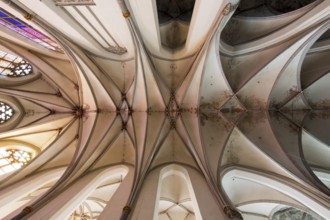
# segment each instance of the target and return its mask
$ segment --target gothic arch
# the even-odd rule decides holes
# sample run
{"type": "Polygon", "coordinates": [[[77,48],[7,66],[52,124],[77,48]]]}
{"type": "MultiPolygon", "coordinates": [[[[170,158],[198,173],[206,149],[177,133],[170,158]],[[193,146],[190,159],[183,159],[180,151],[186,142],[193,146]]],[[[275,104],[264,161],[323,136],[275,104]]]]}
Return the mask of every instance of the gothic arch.
{"type": "MultiPolygon", "coordinates": [[[[16,76],[11,76],[7,74],[1,75],[0,76],[0,85],[2,88],[16,86],[28,83],[40,77],[40,73],[29,62],[22,57],[18,55],[14,52],[16,47],[13,45],[9,46],[7,41],[1,40],[0,41],[0,45],[1,57],[0,59],[6,59],[6,56],[10,56],[13,61],[9,60],[6,62],[13,62],[16,58],[17,59],[21,60],[20,62],[12,64],[12,68],[13,68],[10,72],[16,76]],[[22,73],[16,74],[15,71],[19,71],[24,73],[22,73]],[[26,71],[25,73],[23,72],[26,71]]],[[[25,52],[24,55],[28,57],[30,55],[29,54],[25,52]]]]}
{"type": "Polygon", "coordinates": [[[328,202],[326,198],[316,198],[317,190],[309,191],[303,186],[298,186],[298,184],[290,180],[286,180],[282,178],[277,178],[274,174],[270,175],[247,169],[236,167],[238,168],[230,168],[223,172],[221,182],[224,190],[231,201],[234,205],[239,207],[240,204],[244,204],[249,201],[258,200],[263,197],[270,198],[277,198],[280,200],[288,203],[293,202],[299,206],[307,207],[305,209],[311,210],[320,216],[326,219],[330,215],[327,205],[328,202]],[[245,186],[249,186],[249,190],[254,189],[253,191],[247,191],[239,184],[245,184],[245,186]]]}
{"type": "Polygon", "coordinates": [[[76,181],[70,186],[62,192],[59,193],[56,199],[52,200],[49,204],[30,216],[30,218],[47,219],[64,219],[70,216],[70,214],[74,212],[84,200],[86,200],[92,193],[99,186],[107,180],[115,177],[121,174],[124,179],[129,170],[128,167],[121,165],[100,169],[91,172],[82,178],[76,181]],[[49,212],[48,207],[52,207],[53,212],[49,212]]]}
{"type": "MultiPolygon", "coordinates": [[[[193,168],[177,164],[170,164],[155,168],[148,175],[145,180],[145,184],[142,188],[139,197],[136,202],[132,217],[134,219],[157,219],[159,214],[166,213],[166,203],[171,203],[180,204],[180,202],[174,200],[166,197],[166,192],[162,193],[162,189],[167,186],[162,185],[162,181],[168,177],[169,184],[172,184],[177,181],[183,180],[189,192],[190,198],[195,215],[195,219],[217,219],[222,216],[220,208],[214,198],[210,189],[207,184],[203,179],[200,173],[193,168]],[[140,211],[148,207],[153,207],[152,208],[142,213],[140,211]],[[160,205],[160,201],[164,201],[164,204],[160,205]],[[172,180],[171,179],[172,176],[176,176],[172,180]],[[204,201],[209,200],[207,204],[204,201]]],[[[187,211],[188,210],[179,205],[183,210],[187,211]]]]}

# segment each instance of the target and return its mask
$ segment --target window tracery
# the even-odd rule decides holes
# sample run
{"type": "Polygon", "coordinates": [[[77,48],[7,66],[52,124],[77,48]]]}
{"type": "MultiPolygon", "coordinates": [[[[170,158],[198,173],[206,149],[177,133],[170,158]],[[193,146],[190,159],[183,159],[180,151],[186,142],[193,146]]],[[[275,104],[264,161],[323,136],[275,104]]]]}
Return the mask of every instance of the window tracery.
{"type": "Polygon", "coordinates": [[[16,32],[48,49],[59,52],[62,52],[62,50],[58,44],[47,36],[21,20],[0,7],[0,24],[16,32]]]}
{"type": "Polygon", "coordinates": [[[1,76],[14,77],[26,76],[32,73],[32,66],[26,61],[22,58],[21,57],[10,54],[3,51],[0,51],[0,74],[1,76]]]}
{"type": "Polygon", "coordinates": [[[90,209],[86,205],[82,204],[72,213],[72,214],[69,218],[68,220],[90,220],[95,219],[95,215],[94,217],[93,214],[90,209]]]}
{"type": "Polygon", "coordinates": [[[7,149],[3,150],[0,150],[0,175],[16,170],[20,168],[26,164],[31,160],[32,156],[33,155],[29,152],[23,150],[17,149],[7,149]]]}
{"type": "Polygon", "coordinates": [[[322,218],[321,217],[312,215],[298,209],[291,207],[283,209],[282,209],[274,213],[273,217],[272,215],[272,220],[293,220],[297,219],[314,220],[322,220],[322,218]]]}
{"type": "Polygon", "coordinates": [[[14,114],[14,110],[11,106],[6,103],[0,101],[0,124],[2,124],[6,122],[11,119],[14,114]]]}

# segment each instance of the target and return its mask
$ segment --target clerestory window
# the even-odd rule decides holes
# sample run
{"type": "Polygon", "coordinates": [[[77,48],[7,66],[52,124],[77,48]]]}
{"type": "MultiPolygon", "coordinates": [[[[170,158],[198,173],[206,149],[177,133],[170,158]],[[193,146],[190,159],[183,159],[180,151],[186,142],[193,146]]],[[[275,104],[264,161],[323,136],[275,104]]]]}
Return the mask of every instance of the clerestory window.
{"type": "Polygon", "coordinates": [[[2,51],[0,51],[0,76],[13,77],[17,77],[24,76],[28,75],[32,73],[32,66],[26,61],[22,58],[2,51]]]}
{"type": "Polygon", "coordinates": [[[318,216],[314,215],[312,215],[301,210],[291,207],[287,208],[285,208],[275,212],[271,219],[274,220],[292,220],[296,219],[313,220],[322,220],[322,218],[318,216]]]}
{"type": "Polygon", "coordinates": [[[2,8],[0,6],[0,24],[10,29],[39,44],[48,49],[59,52],[62,52],[62,50],[58,44],[53,40],[47,36],[31,26],[8,12],[2,8]]]}
{"type": "Polygon", "coordinates": [[[23,150],[17,149],[6,149],[4,150],[0,150],[0,175],[16,170],[20,168],[26,164],[31,160],[32,156],[32,154],[23,150]]]}

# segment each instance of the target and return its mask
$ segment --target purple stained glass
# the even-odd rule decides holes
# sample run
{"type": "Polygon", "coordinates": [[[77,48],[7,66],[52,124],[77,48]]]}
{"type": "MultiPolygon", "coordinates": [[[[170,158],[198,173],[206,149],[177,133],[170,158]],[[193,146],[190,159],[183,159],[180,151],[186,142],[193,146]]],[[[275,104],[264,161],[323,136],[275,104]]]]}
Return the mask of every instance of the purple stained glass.
{"type": "Polygon", "coordinates": [[[44,34],[35,29],[31,26],[27,24],[23,21],[17,18],[11,14],[0,7],[0,24],[1,24],[12,30],[17,32],[25,37],[26,37],[35,42],[49,49],[54,50],[60,52],[62,52],[62,50],[57,43],[44,34]]]}
{"type": "Polygon", "coordinates": [[[41,33],[37,31],[30,27],[26,27],[25,29],[24,27],[24,30],[33,35],[37,37],[38,38],[43,39],[47,39],[47,37],[41,33]]]}
{"type": "Polygon", "coordinates": [[[22,24],[21,23],[21,22],[13,18],[4,18],[5,20],[17,26],[22,24]]]}
{"type": "Polygon", "coordinates": [[[0,19],[0,24],[7,26],[10,26],[10,24],[4,20],[0,19]]]}
{"type": "Polygon", "coordinates": [[[17,27],[12,27],[11,29],[28,38],[32,40],[34,40],[36,37],[29,33],[25,31],[23,31],[25,30],[17,27]]]}
{"type": "Polygon", "coordinates": [[[50,44],[54,43],[48,39],[44,39],[45,42],[50,44]]]}

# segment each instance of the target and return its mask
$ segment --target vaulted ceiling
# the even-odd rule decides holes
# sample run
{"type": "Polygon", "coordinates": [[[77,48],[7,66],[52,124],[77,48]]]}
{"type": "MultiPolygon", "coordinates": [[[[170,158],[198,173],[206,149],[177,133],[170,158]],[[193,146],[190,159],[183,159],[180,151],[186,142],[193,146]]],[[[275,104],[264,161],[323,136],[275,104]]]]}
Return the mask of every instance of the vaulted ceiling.
{"type": "Polygon", "coordinates": [[[306,216],[316,219],[327,219],[330,214],[330,141],[328,133],[330,126],[330,94],[328,90],[330,81],[329,50],[330,41],[329,26],[330,0],[299,0],[291,1],[267,0],[236,1],[210,0],[107,0],[94,0],[95,4],[62,6],[51,0],[30,1],[2,0],[0,7],[50,37],[61,46],[57,49],[47,48],[4,26],[0,25],[0,50],[21,57],[32,66],[32,74],[20,77],[0,76],[0,101],[13,107],[14,116],[0,126],[0,150],[16,149],[29,152],[33,158],[20,169],[0,176],[0,219],[171,219],[175,220],[184,219],[279,219],[284,216],[306,216]]]}

